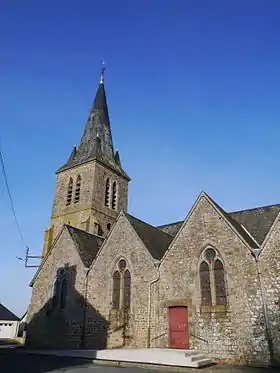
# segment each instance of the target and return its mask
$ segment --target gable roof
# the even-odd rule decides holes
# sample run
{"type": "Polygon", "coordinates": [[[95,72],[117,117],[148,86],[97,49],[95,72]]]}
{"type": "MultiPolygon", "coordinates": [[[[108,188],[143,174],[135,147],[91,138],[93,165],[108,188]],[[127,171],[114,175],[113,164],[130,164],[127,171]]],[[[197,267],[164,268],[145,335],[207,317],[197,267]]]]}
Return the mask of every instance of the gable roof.
{"type": "Polygon", "coordinates": [[[280,211],[280,204],[275,204],[277,205],[272,205],[261,207],[245,210],[238,211],[230,213],[230,216],[244,226],[256,240],[260,244],[262,244],[265,238],[277,216],[280,211]]]}
{"type": "Polygon", "coordinates": [[[5,321],[19,321],[20,319],[8,309],[2,304],[0,302],[0,320],[5,321]]]}
{"type": "MultiPolygon", "coordinates": [[[[242,235],[245,230],[256,240],[259,245],[261,245],[270,229],[277,216],[280,211],[280,204],[266,206],[233,212],[228,213],[223,210],[216,202],[212,200],[219,209],[225,214],[226,214],[227,218],[236,229],[240,231],[240,226],[242,229],[242,235]]],[[[173,236],[174,237],[182,226],[183,221],[179,221],[177,222],[163,225],[156,227],[159,229],[173,236]]]]}
{"type": "Polygon", "coordinates": [[[180,221],[176,222],[159,226],[157,226],[158,229],[174,237],[177,233],[181,227],[183,223],[183,221],[180,221]]]}
{"type": "Polygon", "coordinates": [[[207,195],[207,196],[220,212],[228,221],[235,229],[239,234],[248,244],[251,248],[255,248],[259,246],[258,244],[244,228],[229,214],[224,211],[211,197],[207,195]]]}
{"type": "Polygon", "coordinates": [[[159,260],[163,257],[173,239],[173,237],[157,228],[144,222],[139,219],[132,216],[126,213],[124,213],[131,225],[150,253],[153,258],[159,260]]]}
{"type": "Polygon", "coordinates": [[[100,236],[95,235],[66,224],[64,224],[52,243],[51,247],[47,254],[42,261],[38,269],[32,279],[29,285],[32,287],[45,262],[52,251],[53,248],[57,242],[63,231],[66,228],[72,239],[80,257],[85,267],[89,267],[96,255],[100,247],[104,240],[104,238],[100,236]]]}
{"type": "Polygon", "coordinates": [[[74,227],[69,225],[65,225],[73,240],[83,263],[87,267],[89,267],[96,256],[104,240],[104,237],[92,234],[74,227]]]}

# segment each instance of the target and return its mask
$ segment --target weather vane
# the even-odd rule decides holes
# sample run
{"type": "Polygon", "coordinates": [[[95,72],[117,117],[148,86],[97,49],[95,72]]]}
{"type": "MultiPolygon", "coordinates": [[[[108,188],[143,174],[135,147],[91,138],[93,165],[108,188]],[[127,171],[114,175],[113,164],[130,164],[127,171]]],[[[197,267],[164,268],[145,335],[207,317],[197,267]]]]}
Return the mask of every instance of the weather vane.
{"type": "Polygon", "coordinates": [[[105,64],[103,60],[102,64],[101,73],[100,83],[104,83],[104,79],[105,69],[105,64]]]}

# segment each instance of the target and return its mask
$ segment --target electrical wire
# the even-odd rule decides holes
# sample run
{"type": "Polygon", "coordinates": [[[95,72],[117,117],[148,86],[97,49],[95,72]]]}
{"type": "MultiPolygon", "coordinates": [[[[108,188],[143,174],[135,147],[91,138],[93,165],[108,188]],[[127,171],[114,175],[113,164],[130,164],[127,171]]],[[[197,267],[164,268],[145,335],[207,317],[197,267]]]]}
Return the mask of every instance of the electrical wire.
{"type": "Polygon", "coordinates": [[[23,233],[20,226],[15,209],[11,193],[9,186],[6,170],[4,162],[4,159],[3,154],[0,147],[0,161],[3,174],[4,178],[4,180],[8,196],[9,199],[12,212],[16,225],[16,226],[22,242],[26,249],[28,249],[28,247],[25,242],[23,233]]]}

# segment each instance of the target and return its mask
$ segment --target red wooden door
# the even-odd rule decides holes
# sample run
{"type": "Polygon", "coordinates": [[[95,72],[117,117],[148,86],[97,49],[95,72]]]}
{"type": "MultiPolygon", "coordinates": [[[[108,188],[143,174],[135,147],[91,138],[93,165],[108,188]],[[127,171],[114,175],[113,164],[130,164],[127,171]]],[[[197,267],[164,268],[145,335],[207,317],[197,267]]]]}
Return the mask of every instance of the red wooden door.
{"type": "Polygon", "coordinates": [[[188,349],[189,347],[188,321],[188,316],[187,307],[169,307],[169,340],[170,348],[179,349],[188,349]]]}

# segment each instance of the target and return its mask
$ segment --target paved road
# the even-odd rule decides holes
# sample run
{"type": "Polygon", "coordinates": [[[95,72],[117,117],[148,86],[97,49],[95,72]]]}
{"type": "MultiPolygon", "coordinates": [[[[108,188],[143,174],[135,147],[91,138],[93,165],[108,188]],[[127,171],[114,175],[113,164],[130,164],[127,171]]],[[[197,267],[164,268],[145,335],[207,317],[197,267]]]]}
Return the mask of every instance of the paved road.
{"type": "MultiPolygon", "coordinates": [[[[18,351],[14,348],[6,348],[3,346],[0,350],[0,373],[157,373],[160,371],[154,371],[146,369],[136,368],[110,367],[112,366],[96,365],[91,363],[85,359],[71,358],[51,356],[35,355],[29,354],[23,351],[18,351]]],[[[215,366],[199,370],[204,373],[280,373],[280,368],[257,368],[239,367],[217,365],[215,366]]],[[[193,373],[192,369],[186,369],[186,373],[193,373]]],[[[168,373],[168,369],[162,372],[168,373]]]]}
{"type": "Polygon", "coordinates": [[[134,368],[126,368],[105,366],[95,365],[84,359],[69,358],[50,356],[46,356],[34,355],[16,351],[13,349],[0,349],[0,372],[3,373],[72,373],[125,373],[146,373],[146,370],[134,368]]]}

